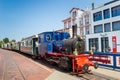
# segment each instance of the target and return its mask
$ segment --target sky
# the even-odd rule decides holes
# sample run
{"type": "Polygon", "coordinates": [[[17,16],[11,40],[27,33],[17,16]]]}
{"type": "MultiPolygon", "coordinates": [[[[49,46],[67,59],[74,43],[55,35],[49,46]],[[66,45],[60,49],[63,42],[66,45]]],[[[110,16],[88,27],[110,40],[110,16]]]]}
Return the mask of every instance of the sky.
{"type": "Polygon", "coordinates": [[[3,38],[7,37],[10,39],[8,40],[16,39],[14,40],[19,41],[23,38],[31,36],[35,34],[38,34],[42,32],[49,31],[58,30],[63,28],[63,24],[62,20],[69,17],[70,15],[69,11],[73,8],[77,8],[84,9],[84,11],[87,7],[90,8],[91,8],[91,5],[94,1],[95,5],[101,5],[112,0],[0,0],[0,40],[3,40],[3,38]]]}

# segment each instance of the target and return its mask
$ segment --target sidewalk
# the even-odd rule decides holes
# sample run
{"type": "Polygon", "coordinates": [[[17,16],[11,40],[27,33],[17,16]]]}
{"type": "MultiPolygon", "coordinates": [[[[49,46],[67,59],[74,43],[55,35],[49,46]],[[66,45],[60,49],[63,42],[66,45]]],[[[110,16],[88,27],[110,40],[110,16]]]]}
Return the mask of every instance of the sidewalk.
{"type": "Polygon", "coordinates": [[[109,69],[103,67],[99,67],[97,70],[92,67],[90,68],[94,74],[95,72],[97,76],[97,74],[101,75],[100,74],[114,79],[120,80],[120,71],[109,69]]]}
{"type": "Polygon", "coordinates": [[[60,71],[56,71],[54,72],[50,75],[50,76],[45,79],[46,80],[81,80],[81,78],[74,76],[72,76],[66,73],[60,71]]]}
{"type": "MultiPolygon", "coordinates": [[[[108,78],[108,80],[120,80],[120,71],[117,71],[104,68],[100,67],[97,69],[95,69],[92,67],[89,68],[93,71],[91,71],[94,75],[101,76],[104,78],[108,78]]],[[[72,76],[68,74],[58,71],[54,71],[56,72],[53,72],[50,76],[45,79],[46,80],[62,80],[60,79],[65,80],[69,80],[67,79],[72,80],[85,80],[81,78],[83,77],[79,78],[81,77],[72,76]]],[[[92,78],[96,80],[102,80],[98,78],[96,78],[98,79],[92,78]]],[[[91,79],[90,78],[90,80],[91,80],[91,79]]],[[[104,80],[104,79],[103,78],[103,80],[104,80]]]]}

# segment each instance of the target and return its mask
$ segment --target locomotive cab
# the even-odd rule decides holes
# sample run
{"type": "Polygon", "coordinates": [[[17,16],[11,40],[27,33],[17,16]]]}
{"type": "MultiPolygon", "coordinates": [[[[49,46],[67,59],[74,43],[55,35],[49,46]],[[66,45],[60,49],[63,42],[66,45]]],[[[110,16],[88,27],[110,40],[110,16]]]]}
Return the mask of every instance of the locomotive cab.
{"type": "Polygon", "coordinates": [[[45,57],[43,56],[47,56],[45,55],[52,52],[56,53],[54,52],[61,52],[61,49],[64,43],[63,44],[63,39],[68,39],[69,38],[69,34],[64,32],[45,32],[43,33],[42,33],[38,35],[39,37],[39,44],[38,48],[40,56],[45,57]]]}

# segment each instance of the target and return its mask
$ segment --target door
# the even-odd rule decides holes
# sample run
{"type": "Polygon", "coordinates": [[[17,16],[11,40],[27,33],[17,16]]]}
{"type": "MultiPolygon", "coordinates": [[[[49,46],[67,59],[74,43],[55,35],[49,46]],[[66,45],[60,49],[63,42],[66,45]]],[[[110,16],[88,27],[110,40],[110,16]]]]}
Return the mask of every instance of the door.
{"type": "Polygon", "coordinates": [[[109,47],[109,41],[108,37],[102,37],[101,40],[101,51],[103,52],[107,52],[107,48],[109,47]]]}
{"type": "Polygon", "coordinates": [[[37,55],[38,53],[38,38],[33,38],[32,41],[32,46],[33,50],[32,48],[33,52],[32,50],[33,54],[33,55],[37,55]]]}

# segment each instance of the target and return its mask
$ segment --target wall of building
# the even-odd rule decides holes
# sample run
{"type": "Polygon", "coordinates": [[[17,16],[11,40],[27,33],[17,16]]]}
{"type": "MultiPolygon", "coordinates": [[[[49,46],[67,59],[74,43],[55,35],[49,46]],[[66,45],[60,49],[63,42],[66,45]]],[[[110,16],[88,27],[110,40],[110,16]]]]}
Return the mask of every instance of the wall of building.
{"type": "MultiPolygon", "coordinates": [[[[97,50],[99,52],[101,52],[101,38],[102,38],[101,34],[103,35],[106,34],[105,38],[106,37],[108,37],[109,45],[110,49],[111,47],[111,52],[113,52],[112,48],[113,50],[113,45],[112,36],[116,36],[117,50],[117,52],[120,52],[120,31],[112,31],[114,32],[109,32],[99,34],[99,33],[94,34],[86,35],[86,47],[87,51],[91,50],[89,48],[90,43],[89,45],[89,39],[92,38],[98,38],[98,42],[99,46],[97,50]]],[[[92,45],[92,47],[93,47],[93,46],[92,45]]]]}
{"type": "MultiPolygon", "coordinates": [[[[120,52],[120,38],[119,33],[120,35],[120,30],[113,31],[113,22],[120,21],[120,15],[113,17],[112,16],[112,11],[111,11],[113,7],[120,6],[120,0],[106,5],[104,5],[99,7],[94,9],[95,10],[91,10],[91,25],[90,29],[91,27],[90,31],[91,29],[90,33],[92,34],[86,35],[86,47],[87,51],[89,51],[89,47],[90,43],[89,45],[89,39],[92,38],[98,38],[98,46],[99,44],[97,51],[102,51],[101,46],[101,38],[105,36],[101,36],[105,34],[106,34],[105,37],[108,37],[109,44],[108,44],[111,48],[112,52],[113,50],[112,51],[113,47],[112,37],[115,36],[116,36],[117,42],[116,40],[117,44],[116,43],[117,47],[117,52],[120,52]],[[94,16],[93,15],[98,12],[102,11],[100,12],[102,12],[102,20],[94,21],[94,16]],[[94,33],[94,26],[96,26],[97,25],[102,25],[103,31],[103,32],[98,33],[94,33]],[[104,10],[107,10],[105,9],[109,9],[110,13],[110,18],[104,19],[104,10]],[[108,32],[105,32],[104,29],[104,24],[107,24],[105,23],[110,23],[110,30],[112,31],[108,32]]],[[[120,27],[119,25],[118,27],[120,27]]]]}
{"type": "MultiPolygon", "coordinates": [[[[110,22],[111,23],[115,21],[116,21],[120,20],[120,16],[112,17],[111,12],[112,12],[111,9],[113,7],[120,5],[120,1],[117,1],[108,5],[102,6],[93,10],[91,10],[91,27],[92,25],[91,30],[92,30],[91,33],[94,33],[94,27],[93,26],[95,25],[109,23],[110,22]],[[103,18],[103,16],[102,16],[102,20],[96,21],[97,22],[92,21],[95,20],[93,18],[93,14],[97,12],[102,11],[102,15],[103,15],[103,10],[107,10],[105,9],[110,9],[110,18],[106,19],[103,18]]],[[[111,24],[111,26],[112,26],[112,25],[111,24]]]]}

